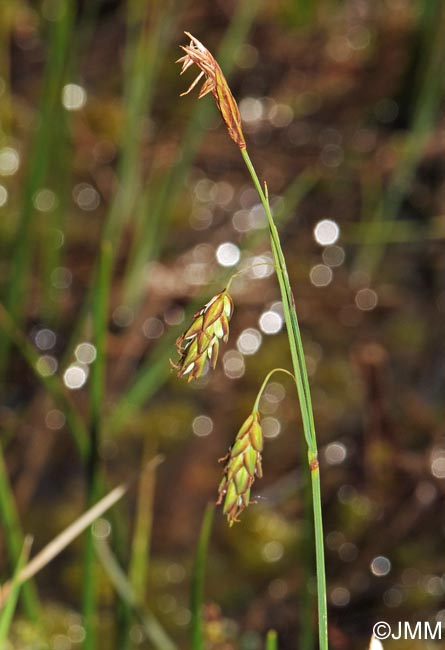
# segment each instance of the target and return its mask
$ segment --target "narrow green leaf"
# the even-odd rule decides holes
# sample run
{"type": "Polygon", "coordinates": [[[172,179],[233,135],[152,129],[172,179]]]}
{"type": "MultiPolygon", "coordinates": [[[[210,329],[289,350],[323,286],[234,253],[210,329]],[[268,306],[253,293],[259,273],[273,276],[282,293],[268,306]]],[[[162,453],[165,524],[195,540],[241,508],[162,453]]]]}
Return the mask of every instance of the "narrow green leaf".
{"type": "MultiPolygon", "coordinates": [[[[89,505],[95,502],[100,495],[99,462],[99,449],[101,434],[101,420],[105,381],[106,343],[109,299],[112,270],[112,248],[109,241],[103,241],[101,247],[101,251],[98,272],[98,279],[92,312],[93,320],[94,343],[96,348],[96,358],[93,364],[90,388],[91,414],[89,456],[86,468],[87,476],[87,500],[89,505]]],[[[93,650],[96,645],[96,629],[95,620],[97,605],[97,586],[96,564],[92,531],[91,527],[87,533],[85,544],[82,609],[84,618],[85,632],[84,650],[93,650]]]]}
{"type": "Polygon", "coordinates": [[[28,559],[32,543],[32,536],[27,536],[24,541],[23,547],[19,557],[11,583],[8,595],[5,603],[0,611],[0,648],[2,648],[7,639],[17,603],[21,585],[19,575],[22,568],[28,559]]]}
{"type": "Polygon", "coordinates": [[[133,611],[142,626],[145,636],[153,645],[158,650],[177,650],[176,645],[166,632],[157,619],[147,607],[138,604],[136,595],[126,576],[113,553],[106,540],[100,539],[95,540],[96,551],[101,563],[109,579],[119,596],[133,611]]]}
{"type": "Polygon", "coordinates": [[[69,429],[73,436],[77,448],[81,457],[85,460],[89,444],[88,434],[85,426],[78,412],[71,402],[66,393],[61,380],[57,375],[49,375],[41,374],[38,370],[38,363],[40,356],[26,336],[16,325],[14,320],[0,302],[0,328],[9,340],[14,343],[21,354],[35,375],[65,415],[69,429]]]}
{"type": "Polygon", "coordinates": [[[202,523],[198,542],[192,578],[191,607],[192,618],[191,623],[191,638],[192,650],[202,650],[204,646],[202,619],[203,594],[205,567],[209,543],[214,516],[214,506],[209,504],[206,508],[202,523]]]}
{"type": "MultiPolygon", "coordinates": [[[[123,497],[134,482],[134,478],[115,487],[108,494],[86,511],[77,519],[60,533],[50,542],[20,570],[18,578],[21,584],[26,582],[40,571],[60,553],[75,539],[91,525],[94,521],[100,517],[123,497]]],[[[0,595],[0,609],[8,596],[11,587],[11,583],[4,583],[0,595]]],[[[157,464],[161,461],[160,457],[156,457],[150,462],[157,464]]]]}
{"type": "MultiPolygon", "coordinates": [[[[33,243],[33,198],[36,191],[41,187],[45,177],[51,155],[53,140],[53,126],[59,112],[64,110],[60,101],[60,96],[71,38],[74,21],[74,0],[61,0],[60,7],[59,20],[48,22],[48,39],[50,43],[47,58],[39,119],[36,122],[36,126],[27,173],[24,183],[23,198],[15,240],[14,254],[11,260],[10,276],[5,299],[6,306],[14,321],[21,325],[23,318],[23,307],[25,303],[27,284],[31,276],[29,272],[32,258],[31,252],[33,243]]],[[[0,338],[0,385],[4,380],[4,374],[6,370],[11,342],[9,338],[0,338]]]]}
{"type": "MultiPolygon", "coordinates": [[[[19,562],[20,555],[23,549],[24,539],[16,506],[14,495],[12,491],[3,454],[2,448],[0,446],[0,521],[7,550],[11,565],[13,566],[19,562]]],[[[22,591],[21,598],[26,614],[32,619],[36,620],[39,615],[40,606],[37,593],[34,584],[29,583],[22,591]]]]}
{"type": "Polygon", "coordinates": [[[272,629],[267,632],[266,641],[266,650],[278,650],[278,639],[277,632],[272,629]]]}
{"type": "MultiPolygon", "coordinates": [[[[148,466],[142,471],[139,485],[135,525],[132,543],[129,575],[129,579],[136,597],[138,603],[143,603],[146,595],[146,588],[148,576],[148,565],[149,561],[151,533],[153,518],[153,509],[155,486],[156,472],[156,468],[152,466],[148,466]]],[[[153,457],[153,445],[149,437],[146,438],[144,458],[153,457]]]]}
{"type": "MultiPolygon", "coordinates": [[[[181,192],[195,156],[206,125],[209,123],[214,109],[210,103],[196,102],[181,144],[181,154],[167,175],[162,179],[154,177],[141,200],[138,229],[129,258],[129,263],[124,280],[124,296],[134,307],[141,299],[141,290],[146,285],[142,280],[147,263],[158,257],[164,242],[170,220],[169,216],[181,192]]],[[[226,75],[229,77],[235,62],[233,54],[244,41],[260,5],[260,0],[251,0],[238,3],[219,50],[218,57],[226,75]]]]}

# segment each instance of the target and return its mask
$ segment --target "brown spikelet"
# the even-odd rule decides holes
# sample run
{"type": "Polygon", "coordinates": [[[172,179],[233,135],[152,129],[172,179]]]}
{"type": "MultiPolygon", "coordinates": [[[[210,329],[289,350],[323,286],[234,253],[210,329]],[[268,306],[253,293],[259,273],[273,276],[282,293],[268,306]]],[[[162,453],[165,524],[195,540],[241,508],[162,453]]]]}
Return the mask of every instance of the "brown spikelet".
{"type": "Polygon", "coordinates": [[[190,44],[187,46],[179,46],[186,54],[177,61],[182,63],[181,75],[186,70],[195,63],[201,71],[186,91],[181,96],[188,94],[199,82],[205,76],[205,80],[198,95],[200,99],[210,92],[212,93],[214,97],[219,110],[228,130],[230,136],[235,143],[242,149],[246,148],[245,139],[242,130],[240,113],[236,102],[232,94],[229,86],[219,65],[213,56],[205,47],[201,42],[189,33],[184,32],[190,39],[190,44]]]}
{"type": "Polygon", "coordinates": [[[226,516],[230,526],[239,521],[239,516],[251,501],[250,497],[251,487],[256,477],[262,478],[261,454],[263,447],[263,434],[258,411],[254,410],[245,421],[237,434],[234,444],[225,458],[220,460],[225,462],[224,475],[219,487],[218,505],[224,501],[223,511],[226,516]]]}
{"type": "Polygon", "coordinates": [[[219,350],[220,340],[227,342],[229,334],[229,322],[233,312],[233,301],[226,289],[212,297],[210,301],[194,314],[193,320],[189,327],[176,341],[177,350],[180,358],[177,363],[170,361],[173,368],[177,371],[178,377],[187,377],[188,381],[199,378],[203,372],[207,358],[213,370],[216,365],[219,350]]]}

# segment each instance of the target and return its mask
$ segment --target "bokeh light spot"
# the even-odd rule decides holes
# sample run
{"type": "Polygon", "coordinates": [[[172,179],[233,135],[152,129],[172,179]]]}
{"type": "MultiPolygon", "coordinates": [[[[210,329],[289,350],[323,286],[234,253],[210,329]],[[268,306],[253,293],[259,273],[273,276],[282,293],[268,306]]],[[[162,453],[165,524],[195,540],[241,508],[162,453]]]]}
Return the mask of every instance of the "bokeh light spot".
{"type": "Polygon", "coordinates": [[[245,355],[252,355],[256,353],[260,347],[262,342],[262,336],[258,330],[254,328],[246,328],[240,335],[237,340],[237,347],[240,352],[245,355]]]}
{"type": "Polygon", "coordinates": [[[344,444],[337,442],[332,442],[325,447],[324,454],[327,463],[331,465],[336,465],[342,463],[346,458],[347,454],[347,450],[344,444]]]}
{"type": "Polygon", "coordinates": [[[58,409],[50,409],[46,414],[45,419],[45,423],[48,428],[52,430],[58,430],[62,428],[65,424],[66,419],[62,411],[58,409]]]}
{"type": "Polygon", "coordinates": [[[329,245],[323,250],[322,257],[324,263],[328,266],[333,267],[337,267],[342,265],[345,259],[345,252],[343,248],[339,246],[335,245],[329,245]]]}
{"type": "Polygon", "coordinates": [[[195,435],[202,437],[208,436],[213,430],[213,422],[211,418],[205,415],[200,415],[195,417],[192,424],[192,428],[195,435]]]}
{"type": "Polygon", "coordinates": [[[262,551],[262,555],[265,561],[270,562],[276,562],[280,560],[283,556],[284,552],[284,548],[282,543],[277,541],[271,541],[266,543],[263,547],[262,551]]]}
{"type": "Polygon", "coordinates": [[[0,175],[6,176],[10,176],[15,174],[19,168],[20,162],[20,157],[18,151],[11,147],[3,147],[0,151],[0,175]]]}
{"type": "Polygon", "coordinates": [[[0,185],[0,207],[2,207],[7,203],[8,197],[8,192],[6,188],[2,185],[0,185]]]}
{"type": "Polygon", "coordinates": [[[314,229],[314,236],[316,241],[321,245],[326,246],[334,244],[338,240],[340,232],[338,224],[332,220],[328,219],[324,219],[317,223],[314,229]]]}
{"type": "Polygon", "coordinates": [[[279,314],[274,311],[265,311],[260,317],[259,322],[259,326],[262,332],[266,334],[274,334],[278,333],[281,329],[283,325],[283,318],[279,314]]]}
{"type": "Polygon", "coordinates": [[[310,279],[313,285],[317,287],[323,287],[328,286],[331,282],[333,278],[333,273],[330,267],[322,264],[317,264],[311,268],[310,273],[310,279]]]}
{"type": "Polygon", "coordinates": [[[164,330],[164,325],[160,319],[155,317],[148,317],[144,322],[142,326],[142,331],[145,337],[149,339],[157,339],[163,334],[164,330]]]}
{"type": "Polygon", "coordinates": [[[224,267],[230,267],[235,266],[239,262],[240,258],[240,251],[238,247],[234,244],[230,242],[226,242],[218,246],[216,253],[216,258],[219,264],[224,267]]]}
{"type": "Polygon", "coordinates": [[[87,379],[87,374],[86,369],[82,367],[77,365],[70,365],[67,369],[64,374],[63,379],[65,384],[69,389],[74,390],[80,389],[85,383],[87,379]]]}
{"type": "Polygon", "coordinates": [[[387,557],[383,556],[376,556],[372,561],[370,565],[371,572],[378,577],[382,577],[388,575],[391,569],[391,562],[387,557]]]}
{"type": "Polygon", "coordinates": [[[37,331],[34,338],[36,345],[40,350],[44,351],[49,350],[54,347],[56,341],[56,337],[55,333],[51,330],[47,328],[44,328],[37,331]]]}
{"type": "Polygon", "coordinates": [[[39,374],[43,377],[48,377],[54,375],[56,372],[58,367],[58,363],[56,358],[50,355],[43,355],[36,361],[36,369],[39,374]]]}
{"type": "Polygon", "coordinates": [[[277,418],[268,416],[262,419],[262,426],[263,432],[265,437],[270,438],[276,438],[280,434],[281,428],[281,423],[277,418]]]}
{"type": "Polygon", "coordinates": [[[236,379],[242,377],[245,372],[245,364],[243,356],[241,353],[234,350],[230,350],[224,353],[223,360],[223,364],[224,372],[228,378],[232,379],[236,379]]]}
{"type": "Polygon", "coordinates": [[[97,352],[95,346],[87,342],[83,342],[78,345],[75,350],[75,354],[77,361],[83,364],[89,364],[93,363],[96,358],[97,352]]]}
{"type": "Polygon", "coordinates": [[[85,90],[82,86],[73,83],[69,83],[64,86],[62,90],[62,103],[65,109],[69,111],[76,111],[81,109],[85,106],[87,99],[87,94],[85,90]]]}
{"type": "Polygon", "coordinates": [[[378,302],[378,296],[376,292],[371,289],[367,288],[361,288],[356,294],[355,298],[355,302],[358,308],[363,311],[371,311],[377,306],[378,302]]]}
{"type": "Polygon", "coordinates": [[[331,592],[330,596],[330,600],[333,605],[339,607],[343,607],[347,605],[350,601],[350,593],[348,589],[339,586],[334,588],[331,592]]]}

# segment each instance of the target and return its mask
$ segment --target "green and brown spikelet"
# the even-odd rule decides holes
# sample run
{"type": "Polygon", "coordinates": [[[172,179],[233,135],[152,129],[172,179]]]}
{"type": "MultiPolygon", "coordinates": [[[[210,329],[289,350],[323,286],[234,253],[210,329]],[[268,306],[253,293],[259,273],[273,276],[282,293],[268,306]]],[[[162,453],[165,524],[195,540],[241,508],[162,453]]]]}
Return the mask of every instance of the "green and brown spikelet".
{"type": "Polygon", "coordinates": [[[232,94],[226,79],[219,65],[213,56],[205,47],[201,42],[189,33],[184,32],[190,39],[190,44],[187,46],[179,46],[186,54],[177,61],[182,63],[181,75],[192,65],[196,64],[201,71],[186,91],[181,96],[188,94],[197,84],[204,75],[205,80],[199,94],[200,99],[210,92],[213,94],[218,108],[225,123],[231,138],[241,149],[245,149],[246,145],[244,136],[242,130],[240,113],[236,102],[232,94]]]}
{"type": "Polygon", "coordinates": [[[225,461],[224,475],[219,487],[218,505],[224,501],[223,511],[226,516],[230,526],[239,521],[239,515],[251,502],[250,498],[251,488],[256,476],[262,478],[261,453],[263,449],[264,440],[258,411],[254,410],[244,422],[237,435],[234,444],[225,458],[220,460],[225,461]]]}
{"type": "Polygon", "coordinates": [[[218,356],[220,340],[227,342],[229,334],[229,322],[233,312],[233,300],[225,289],[216,295],[203,307],[195,313],[191,325],[176,341],[177,350],[180,357],[177,363],[171,362],[172,367],[178,371],[178,377],[187,377],[188,381],[199,378],[204,370],[207,357],[212,368],[215,368],[218,356]]]}

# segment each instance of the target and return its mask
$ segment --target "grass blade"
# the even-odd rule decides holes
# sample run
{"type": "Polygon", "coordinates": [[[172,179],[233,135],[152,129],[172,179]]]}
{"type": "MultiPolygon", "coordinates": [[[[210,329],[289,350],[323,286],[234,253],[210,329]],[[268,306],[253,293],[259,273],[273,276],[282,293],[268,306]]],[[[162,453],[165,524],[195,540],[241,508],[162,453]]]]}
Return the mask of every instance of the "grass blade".
{"type": "Polygon", "coordinates": [[[416,170],[438,115],[443,94],[443,80],[442,69],[445,50],[444,23],[445,11],[443,3],[436,0],[425,4],[423,20],[425,30],[422,49],[424,53],[420,71],[422,75],[417,91],[410,130],[407,134],[400,159],[392,177],[375,210],[374,217],[368,221],[366,241],[357,252],[353,266],[353,271],[365,271],[371,279],[378,267],[393,236],[395,220],[410,189],[416,170]]]}
{"type": "Polygon", "coordinates": [[[122,133],[122,151],[118,174],[119,180],[119,187],[110,210],[105,228],[105,237],[110,239],[116,246],[119,240],[123,224],[128,215],[132,214],[141,183],[140,174],[140,161],[142,146],[140,135],[144,118],[149,112],[156,80],[162,59],[162,51],[166,48],[173,17],[177,15],[176,2],[157,2],[150,5],[133,0],[128,3],[127,26],[128,36],[125,57],[125,74],[126,86],[124,90],[124,104],[127,108],[122,133]],[[147,26],[149,18],[152,23],[149,30],[147,26]]]}
{"type": "MultiPolygon", "coordinates": [[[[129,580],[138,603],[142,604],[145,600],[152,524],[153,520],[153,507],[155,487],[156,472],[156,468],[152,466],[147,466],[143,471],[139,483],[139,487],[135,526],[132,544],[129,574],[129,580]]],[[[151,440],[147,439],[144,457],[153,456],[151,440]]]]}
{"type": "Polygon", "coordinates": [[[73,436],[77,448],[81,457],[86,458],[89,445],[89,440],[86,428],[79,414],[67,396],[62,383],[56,375],[44,376],[38,370],[39,355],[24,333],[19,330],[10,314],[6,310],[0,302],[0,328],[9,340],[13,342],[38,379],[46,389],[56,403],[64,413],[67,421],[68,426],[73,436]]]}
{"type": "Polygon", "coordinates": [[[105,369],[107,328],[111,278],[112,250],[110,242],[106,241],[102,243],[97,288],[93,309],[93,321],[94,343],[96,350],[96,358],[92,366],[90,390],[91,412],[91,428],[89,480],[92,481],[92,476],[97,462],[103,403],[105,387],[105,369]]]}
{"type": "Polygon", "coordinates": [[[16,567],[7,598],[0,613],[0,648],[2,648],[7,639],[19,596],[21,584],[19,578],[20,572],[28,559],[32,543],[32,536],[27,536],[24,541],[23,547],[16,567]]]}
{"type": "Polygon", "coordinates": [[[272,629],[267,632],[266,641],[266,650],[278,650],[278,639],[277,632],[272,629]]]}
{"type": "MultiPolygon", "coordinates": [[[[199,145],[204,129],[211,117],[213,109],[209,103],[199,102],[196,106],[185,133],[181,148],[181,155],[173,166],[153,198],[153,185],[159,184],[159,179],[155,179],[146,192],[141,202],[142,218],[140,229],[135,238],[135,244],[131,252],[124,282],[124,297],[133,307],[141,298],[141,288],[145,287],[142,280],[147,263],[158,257],[168,228],[171,211],[181,191],[199,145]]],[[[259,0],[240,1],[224,37],[219,53],[219,61],[229,76],[234,66],[233,53],[245,39],[260,5],[259,0]]]]}
{"type": "Polygon", "coordinates": [[[214,506],[209,504],[206,508],[202,523],[198,542],[192,578],[191,607],[192,618],[191,621],[191,645],[193,650],[202,650],[204,647],[204,643],[202,625],[202,615],[203,595],[204,577],[207,554],[212,527],[214,516],[214,506]]]}
{"type": "MultiPolygon", "coordinates": [[[[12,565],[19,563],[24,543],[24,538],[22,532],[14,498],[8,476],[6,465],[4,460],[3,451],[0,446],[0,519],[4,533],[7,549],[12,565]]],[[[21,596],[26,613],[31,619],[37,619],[40,608],[36,591],[33,584],[27,584],[23,590],[21,596]]]]}
{"type": "MultiPolygon", "coordinates": [[[[20,571],[18,579],[21,585],[26,582],[40,571],[59,554],[75,539],[91,525],[95,520],[101,516],[121,499],[126,493],[133,483],[134,479],[128,481],[119,485],[112,490],[104,497],[90,508],[58,535],[48,544],[20,571]]],[[[0,608],[6,600],[12,585],[10,583],[4,583],[2,591],[0,595],[0,608]]],[[[155,463],[159,463],[159,457],[156,457],[150,462],[155,463]]]]}
{"type": "MultiPolygon", "coordinates": [[[[94,341],[96,349],[96,358],[92,368],[92,373],[90,389],[91,415],[89,455],[86,468],[87,478],[87,501],[89,506],[99,497],[99,449],[101,433],[101,419],[105,380],[105,372],[107,321],[111,276],[112,251],[110,242],[104,241],[102,247],[98,271],[98,280],[93,309],[93,321],[94,341]]],[[[95,633],[95,618],[97,594],[96,589],[97,584],[93,535],[90,527],[87,533],[85,546],[82,607],[85,629],[84,649],[93,650],[96,644],[95,633]]]]}
{"type": "Polygon", "coordinates": [[[141,624],[146,637],[153,645],[158,650],[177,650],[177,647],[167,634],[154,615],[145,607],[138,604],[136,595],[124,572],[119,565],[108,544],[103,538],[96,540],[96,551],[103,567],[120,598],[124,601],[131,607],[141,624]]]}
{"type": "MultiPolygon", "coordinates": [[[[72,0],[64,0],[60,4],[59,20],[50,22],[49,48],[42,91],[41,111],[35,135],[23,193],[23,202],[17,230],[11,266],[10,277],[5,302],[13,320],[20,324],[23,317],[21,310],[26,302],[26,286],[31,275],[29,271],[32,257],[30,253],[32,245],[32,217],[34,212],[33,197],[44,181],[50,159],[53,141],[53,125],[57,120],[57,113],[63,110],[60,100],[60,96],[73,25],[74,13],[72,0]]],[[[10,339],[0,337],[0,383],[2,385],[7,365],[10,347],[10,339]]]]}

